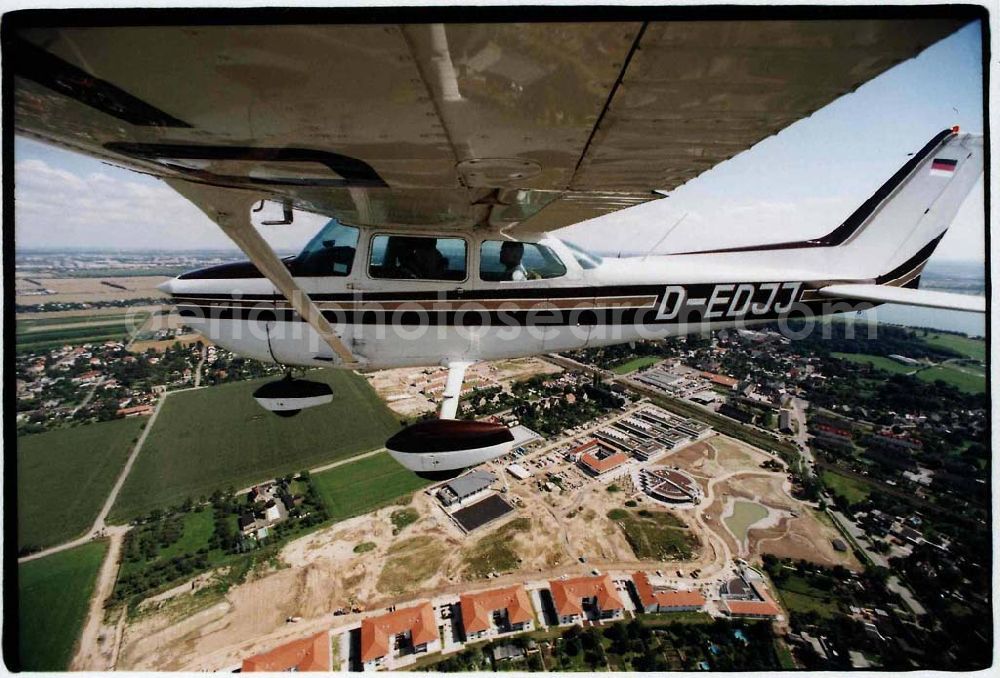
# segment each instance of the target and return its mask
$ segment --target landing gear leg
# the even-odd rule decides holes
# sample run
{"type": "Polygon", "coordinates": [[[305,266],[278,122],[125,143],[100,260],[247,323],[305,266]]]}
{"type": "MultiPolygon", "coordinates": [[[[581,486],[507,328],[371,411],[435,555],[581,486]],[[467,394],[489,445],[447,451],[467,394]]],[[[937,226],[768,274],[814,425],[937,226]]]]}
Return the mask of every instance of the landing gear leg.
{"type": "Polygon", "coordinates": [[[463,361],[455,361],[447,364],[449,370],[445,388],[443,395],[443,399],[439,415],[441,419],[456,419],[465,374],[468,367],[474,363],[463,361]]]}
{"type": "Polygon", "coordinates": [[[449,370],[438,419],[419,422],[402,430],[387,441],[386,446],[391,456],[407,468],[424,477],[436,480],[457,475],[461,470],[508,453],[514,441],[514,436],[506,426],[496,423],[456,419],[466,369],[473,363],[469,361],[456,361],[448,363],[449,370]]]}

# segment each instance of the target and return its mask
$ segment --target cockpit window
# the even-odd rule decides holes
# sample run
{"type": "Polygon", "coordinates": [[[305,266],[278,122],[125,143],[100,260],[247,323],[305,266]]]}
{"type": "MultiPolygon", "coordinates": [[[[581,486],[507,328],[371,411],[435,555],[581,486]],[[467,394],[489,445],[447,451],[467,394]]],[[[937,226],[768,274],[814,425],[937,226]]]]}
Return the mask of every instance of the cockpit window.
{"type": "Polygon", "coordinates": [[[313,237],[294,261],[294,275],[307,277],[312,276],[347,276],[351,272],[359,237],[359,229],[341,224],[332,218],[317,235],[313,237]]]}
{"type": "Polygon", "coordinates": [[[576,260],[583,269],[589,270],[598,267],[604,261],[601,257],[585,250],[577,245],[563,240],[562,243],[571,250],[576,260]]]}
{"type": "Polygon", "coordinates": [[[525,243],[513,241],[484,241],[481,246],[480,257],[480,278],[485,281],[516,281],[554,278],[566,275],[566,268],[550,248],[536,243],[525,243]]]}
{"type": "Polygon", "coordinates": [[[414,236],[379,235],[372,238],[369,266],[369,272],[372,278],[462,281],[466,278],[466,266],[467,250],[465,240],[460,238],[441,238],[414,236]]]}

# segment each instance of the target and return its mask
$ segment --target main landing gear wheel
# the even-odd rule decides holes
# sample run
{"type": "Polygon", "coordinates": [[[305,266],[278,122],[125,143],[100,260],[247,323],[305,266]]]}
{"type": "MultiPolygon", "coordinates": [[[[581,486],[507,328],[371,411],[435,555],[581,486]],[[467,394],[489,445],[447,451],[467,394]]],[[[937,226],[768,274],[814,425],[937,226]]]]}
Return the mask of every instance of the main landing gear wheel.
{"type": "Polygon", "coordinates": [[[253,397],[264,408],[282,417],[292,417],[296,415],[303,409],[330,403],[333,398],[333,392],[331,387],[325,383],[293,378],[290,372],[282,380],[265,383],[253,393],[253,397]]]}

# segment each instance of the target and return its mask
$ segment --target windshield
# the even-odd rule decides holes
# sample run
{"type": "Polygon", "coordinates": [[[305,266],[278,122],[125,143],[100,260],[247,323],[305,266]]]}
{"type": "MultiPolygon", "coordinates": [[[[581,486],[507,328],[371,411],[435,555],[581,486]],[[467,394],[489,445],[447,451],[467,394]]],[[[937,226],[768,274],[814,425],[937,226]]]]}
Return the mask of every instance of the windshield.
{"type": "Polygon", "coordinates": [[[562,243],[573,253],[574,257],[583,269],[593,269],[601,265],[603,260],[600,256],[587,251],[581,247],[571,242],[563,240],[562,243]]]}
{"type": "Polygon", "coordinates": [[[359,229],[344,225],[332,218],[309,242],[295,260],[295,274],[299,276],[346,276],[350,274],[359,237],[359,229]]]}

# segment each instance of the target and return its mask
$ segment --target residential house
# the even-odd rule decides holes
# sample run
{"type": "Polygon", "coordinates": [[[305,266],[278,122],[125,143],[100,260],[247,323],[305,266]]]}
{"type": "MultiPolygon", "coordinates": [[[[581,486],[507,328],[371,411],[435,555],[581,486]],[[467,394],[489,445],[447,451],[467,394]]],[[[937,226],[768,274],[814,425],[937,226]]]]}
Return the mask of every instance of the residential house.
{"type": "Polygon", "coordinates": [[[706,600],[702,594],[696,591],[675,590],[653,584],[646,572],[635,572],[632,578],[640,601],[644,611],[648,613],[663,612],[697,611],[703,608],[706,600]]]}
{"type": "Polygon", "coordinates": [[[286,644],[268,652],[243,660],[241,672],[329,671],[333,669],[331,659],[331,638],[327,630],[313,636],[286,644]]]}
{"type": "Polygon", "coordinates": [[[532,630],[534,625],[534,614],[528,595],[523,585],[519,584],[511,587],[461,595],[460,602],[462,625],[467,641],[508,633],[532,630]]]}
{"type": "Polygon", "coordinates": [[[365,619],[361,626],[361,659],[364,670],[368,671],[383,668],[394,668],[399,658],[435,652],[440,649],[440,640],[432,606],[428,601],[416,606],[365,619]]]}
{"type": "Polygon", "coordinates": [[[596,576],[587,576],[570,579],[550,581],[550,590],[560,625],[580,623],[588,620],[595,621],[621,618],[624,613],[624,604],[619,596],[609,575],[605,574],[596,576]]]}

